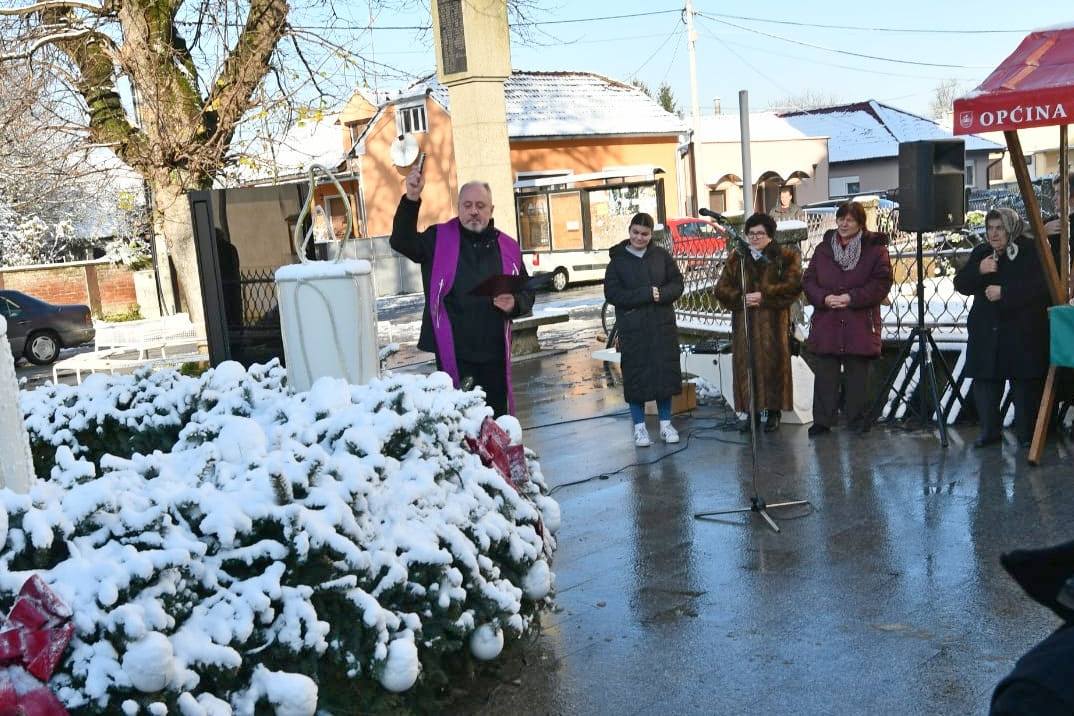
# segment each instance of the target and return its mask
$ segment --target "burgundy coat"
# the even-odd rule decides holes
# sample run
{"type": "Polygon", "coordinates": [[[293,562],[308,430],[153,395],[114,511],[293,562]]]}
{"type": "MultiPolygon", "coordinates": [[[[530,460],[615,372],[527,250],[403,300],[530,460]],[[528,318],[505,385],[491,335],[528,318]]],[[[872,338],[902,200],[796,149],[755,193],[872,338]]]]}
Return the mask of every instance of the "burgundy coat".
{"type": "Polygon", "coordinates": [[[827,231],[822,242],[818,244],[803,276],[803,290],[814,309],[807,345],[814,354],[837,356],[848,355],[878,357],[881,351],[881,330],[880,305],[887,296],[893,282],[892,268],[886,246],[887,235],[863,230],[861,254],[858,264],[851,271],[843,271],[835,260],[830,242],[835,233],[835,229],[827,231]],[[833,309],[826,307],[824,301],[827,295],[849,293],[851,300],[847,309],[833,309]]]}

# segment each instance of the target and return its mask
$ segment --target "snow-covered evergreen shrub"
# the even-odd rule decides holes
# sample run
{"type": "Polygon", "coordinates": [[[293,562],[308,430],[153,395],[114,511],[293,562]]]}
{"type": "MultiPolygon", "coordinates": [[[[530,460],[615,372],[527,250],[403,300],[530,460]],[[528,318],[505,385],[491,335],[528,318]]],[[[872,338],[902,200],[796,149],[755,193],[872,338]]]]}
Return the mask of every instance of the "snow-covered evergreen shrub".
{"type": "MultiPolygon", "coordinates": [[[[37,570],[74,609],[75,639],[50,684],[77,713],[146,713],[154,702],[177,714],[313,714],[316,707],[343,714],[419,685],[471,659],[491,659],[528,628],[540,608],[548,604],[553,578],[549,566],[560,515],[531,452],[525,453],[532,479],[517,490],[463,446],[488,412],[477,394],[455,391],[446,376],[393,375],[361,387],[323,378],[307,393],[290,395],[283,389],[284,371],[275,364],[249,370],[229,362],[194,379],[173,372],[90,378],[80,387],[52,386],[22,395],[40,482],[26,496],[0,490],[9,528],[0,538],[0,607],[6,608],[31,570],[37,570]],[[335,711],[333,696],[348,709],[335,711]]],[[[500,422],[517,442],[522,432],[513,417],[500,422]]]]}

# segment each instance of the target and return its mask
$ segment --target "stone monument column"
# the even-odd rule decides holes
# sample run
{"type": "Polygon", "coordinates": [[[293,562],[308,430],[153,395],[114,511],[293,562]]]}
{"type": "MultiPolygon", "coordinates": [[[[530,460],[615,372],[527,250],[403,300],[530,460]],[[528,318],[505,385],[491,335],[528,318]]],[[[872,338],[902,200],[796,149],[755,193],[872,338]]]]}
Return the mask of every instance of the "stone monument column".
{"type": "MultiPolygon", "coordinates": [[[[34,479],[30,445],[18,401],[19,389],[14,366],[14,361],[6,335],[7,323],[4,317],[0,315],[0,488],[7,487],[18,493],[27,493],[34,479]]],[[[3,530],[6,534],[6,512],[0,515],[3,521],[3,530]]]]}
{"type": "Polygon", "coordinates": [[[459,186],[474,180],[486,181],[491,186],[495,208],[494,219],[497,228],[517,238],[516,215],[506,118],[504,82],[511,74],[509,35],[506,0],[432,0],[433,37],[437,61],[437,78],[449,91],[457,181],[459,186]]]}

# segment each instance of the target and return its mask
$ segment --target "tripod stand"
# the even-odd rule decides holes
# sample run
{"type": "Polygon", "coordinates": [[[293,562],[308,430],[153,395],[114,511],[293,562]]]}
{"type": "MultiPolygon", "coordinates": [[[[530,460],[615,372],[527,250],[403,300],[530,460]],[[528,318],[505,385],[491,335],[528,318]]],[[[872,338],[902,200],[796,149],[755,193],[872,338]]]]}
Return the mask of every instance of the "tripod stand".
{"type": "Polygon", "coordinates": [[[705,519],[715,516],[750,512],[759,514],[776,533],[780,532],[779,526],[767,510],[811,504],[807,501],[799,500],[768,504],[760,495],[757,486],[758,461],[757,456],[757,412],[754,373],[754,353],[750,326],[753,315],[746,303],[747,286],[745,268],[745,260],[748,250],[732,225],[725,224],[725,228],[730,232],[737,248],[740,268],[740,284],[742,293],[743,333],[747,349],[747,377],[749,396],[749,414],[747,418],[750,430],[751,460],[751,479],[752,493],[749,506],[735,509],[699,512],[694,514],[694,519],[705,519]]]}
{"type": "Polygon", "coordinates": [[[942,448],[949,447],[945,413],[941,404],[935,369],[937,361],[949,386],[955,386],[953,375],[933,337],[931,329],[925,325],[923,253],[921,231],[916,234],[917,321],[893,365],[870,413],[870,418],[875,421],[882,412],[903,365],[913,356],[907,375],[912,375],[916,368],[919,373],[918,389],[919,395],[919,406],[915,409],[905,392],[907,388],[905,381],[891,401],[887,419],[892,419],[901,403],[905,403],[908,409],[916,411],[924,429],[932,419],[932,414],[928,409],[928,399],[931,394],[942,448]]]}

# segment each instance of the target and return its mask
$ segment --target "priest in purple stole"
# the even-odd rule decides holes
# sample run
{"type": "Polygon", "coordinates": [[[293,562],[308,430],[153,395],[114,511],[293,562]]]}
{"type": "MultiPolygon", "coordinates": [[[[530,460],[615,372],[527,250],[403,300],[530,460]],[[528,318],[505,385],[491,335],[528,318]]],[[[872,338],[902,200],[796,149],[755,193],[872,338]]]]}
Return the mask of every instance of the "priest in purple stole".
{"type": "Polygon", "coordinates": [[[493,205],[489,185],[483,182],[469,182],[460,189],[457,218],[419,231],[417,225],[424,176],[417,168],[406,177],[406,191],[395,213],[390,243],[393,249],[420,265],[426,302],[418,345],[419,349],[435,353],[438,369],[450,375],[456,387],[481,386],[496,416],[515,412],[511,378],[511,318],[530,313],[534,300],[534,292],[527,290],[490,297],[473,295],[473,289],[491,276],[499,274],[527,275],[518,241],[495,228],[492,221],[493,205]]]}

